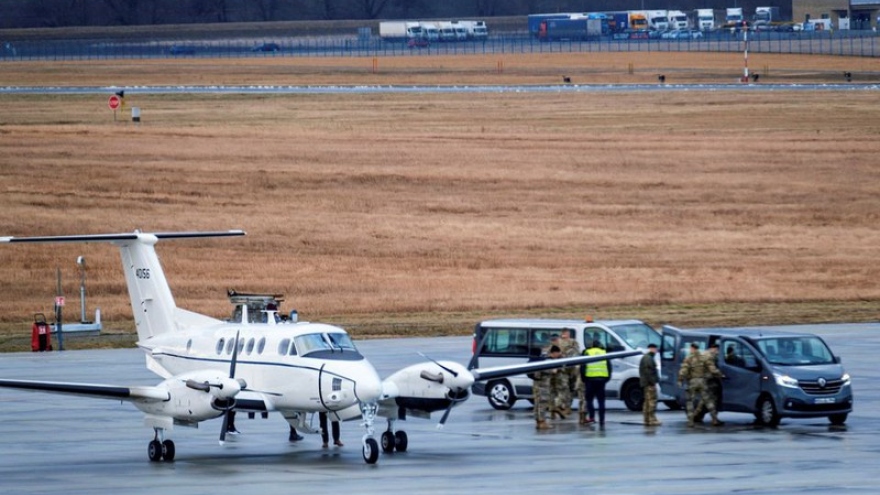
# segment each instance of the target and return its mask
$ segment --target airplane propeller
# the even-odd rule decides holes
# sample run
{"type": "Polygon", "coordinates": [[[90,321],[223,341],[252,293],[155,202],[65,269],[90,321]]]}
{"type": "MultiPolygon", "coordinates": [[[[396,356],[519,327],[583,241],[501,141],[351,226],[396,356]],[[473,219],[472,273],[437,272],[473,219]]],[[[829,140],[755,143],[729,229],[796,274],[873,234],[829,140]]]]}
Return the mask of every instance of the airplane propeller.
{"type": "Polygon", "coordinates": [[[458,372],[455,371],[444,365],[432,358],[420,352],[418,354],[422,357],[430,361],[435,364],[443,370],[448,372],[454,377],[458,377],[458,372]]]}
{"type": "MultiPolygon", "coordinates": [[[[220,445],[224,444],[234,403],[234,399],[231,399],[223,414],[223,420],[219,440],[220,445]]],[[[233,353],[231,358],[229,378],[234,380],[238,354],[239,331],[236,334],[234,342],[233,353]]]]}
{"type": "MultiPolygon", "coordinates": [[[[443,429],[453,407],[459,402],[467,400],[470,394],[469,389],[475,378],[468,372],[464,370],[465,376],[460,376],[462,373],[453,369],[422,353],[418,354],[428,360],[451,375],[450,383],[446,384],[449,389],[448,396],[450,402],[438,424],[436,429],[443,429]]],[[[443,385],[446,380],[445,376],[442,372],[436,373],[432,373],[426,370],[422,370],[420,374],[420,378],[443,385]]]]}

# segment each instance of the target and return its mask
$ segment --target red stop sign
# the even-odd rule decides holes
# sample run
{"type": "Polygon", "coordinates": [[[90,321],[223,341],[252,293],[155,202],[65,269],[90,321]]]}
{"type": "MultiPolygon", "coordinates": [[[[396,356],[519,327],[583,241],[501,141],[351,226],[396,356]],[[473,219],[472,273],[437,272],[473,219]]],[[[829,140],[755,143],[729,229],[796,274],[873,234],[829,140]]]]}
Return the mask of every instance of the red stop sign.
{"type": "Polygon", "coordinates": [[[119,96],[115,95],[111,95],[113,96],[110,96],[108,101],[108,105],[111,110],[115,110],[119,108],[120,104],[120,100],[119,96]]]}

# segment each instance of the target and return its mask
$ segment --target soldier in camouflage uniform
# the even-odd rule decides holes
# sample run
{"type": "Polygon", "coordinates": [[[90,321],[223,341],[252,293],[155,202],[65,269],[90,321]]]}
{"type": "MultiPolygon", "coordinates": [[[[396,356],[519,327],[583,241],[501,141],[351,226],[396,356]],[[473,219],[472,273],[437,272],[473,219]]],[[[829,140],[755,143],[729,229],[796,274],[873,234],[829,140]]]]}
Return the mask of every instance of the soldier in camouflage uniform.
{"type": "Polygon", "coordinates": [[[657,387],[659,380],[659,375],[657,365],[655,361],[655,356],[657,348],[656,344],[650,343],[647,347],[647,351],[641,358],[639,371],[640,373],[640,384],[643,390],[644,397],[643,408],[643,418],[645,426],[660,426],[662,423],[656,418],[657,397],[657,387]]]}
{"type": "Polygon", "coordinates": [[[706,381],[711,377],[722,378],[722,374],[715,365],[714,358],[711,353],[701,354],[697,342],[692,342],[690,348],[690,353],[683,362],[678,375],[679,386],[683,386],[684,382],[687,382],[687,401],[686,408],[689,427],[693,427],[696,415],[701,407],[705,407],[711,415],[713,426],[719,426],[723,424],[718,418],[714,398],[709,392],[706,381]],[[700,404],[695,408],[694,401],[699,398],[700,404]]]}
{"type": "MultiPolygon", "coordinates": [[[[567,415],[571,412],[571,407],[575,393],[581,389],[580,375],[578,366],[564,368],[568,375],[568,388],[561,391],[560,400],[563,412],[567,415]]],[[[563,358],[573,357],[581,355],[581,351],[580,346],[576,340],[571,338],[574,329],[564,327],[559,343],[563,358]]]]}
{"type": "MultiPolygon", "coordinates": [[[[556,369],[549,370],[537,371],[528,375],[532,377],[532,399],[535,403],[535,428],[541,430],[545,430],[552,427],[547,422],[547,413],[554,409],[553,378],[558,374],[560,370],[556,369]]],[[[551,345],[546,354],[542,354],[548,359],[559,359],[561,356],[561,352],[558,346],[551,345]]]]}
{"type": "MultiPolygon", "coordinates": [[[[707,379],[707,388],[713,399],[713,403],[718,407],[721,403],[721,391],[722,385],[720,377],[713,376],[707,379]]],[[[709,347],[708,352],[704,354],[704,358],[711,360],[712,364],[717,368],[718,364],[718,352],[719,348],[717,342],[713,342],[709,347]]]]}
{"type": "MultiPolygon", "coordinates": [[[[540,430],[552,428],[547,421],[547,413],[555,408],[554,402],[555,398],[553,395],[554,377],[563,373],[558,368],[549,370],[537,371],[532,374],[533,380],[533,390],[534,410],[536,422],[536,428],[540,430]]],[[[561,351],[557,345],[551,345],[546,355],[547,359],[557,359],[561,357],[561,351]]]]}

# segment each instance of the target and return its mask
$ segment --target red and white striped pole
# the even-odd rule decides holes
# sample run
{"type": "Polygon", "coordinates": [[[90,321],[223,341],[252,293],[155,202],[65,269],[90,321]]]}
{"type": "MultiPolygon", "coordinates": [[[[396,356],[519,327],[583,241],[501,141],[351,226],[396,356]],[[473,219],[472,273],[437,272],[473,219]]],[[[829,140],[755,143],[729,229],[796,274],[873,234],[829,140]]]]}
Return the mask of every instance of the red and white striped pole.
{"type": "Polygon", "coordinates": [[[743,31],[744,61],[744,71],[741,83],[749,83],[748,58],[748,50],[749,46],[748,37],[748,25],[744,19],[742,22],[743,31]]]}

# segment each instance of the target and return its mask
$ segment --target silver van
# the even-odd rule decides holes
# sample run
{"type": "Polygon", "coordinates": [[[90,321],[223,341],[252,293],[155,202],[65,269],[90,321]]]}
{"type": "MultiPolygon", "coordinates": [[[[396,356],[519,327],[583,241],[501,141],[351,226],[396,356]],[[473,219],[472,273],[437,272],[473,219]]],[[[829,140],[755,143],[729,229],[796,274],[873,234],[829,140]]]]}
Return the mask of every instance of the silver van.
{"type": "MultiPolygon", "coordinates": [[[[646,350],[648,343],[660,344],[660,333],[640,320],[604,320],[522,319],[495,319],[477,323],[474,334],[472,367],[486,367],[525,363],[539,356],[553,334],[561,334],[567,328],[582,350],[597,339],[607,352],[646,350]]],[[[623,400],[627,408],[634,411],[641,411],[644,393],[639,385],[639,363],[641,355],[612,360],[612,376],[606,387],[606,398],[623,400]]],[[[493,408],[501,410],[509,409],[520,399],[532,400],[532,380],[523,375],[488,381],[477,381],[472,388],[474,394],[486,396],[489,403],[493,408]]]]}
{"type": "Polygon", "coordinates": [[[724,377],[721,381],[721,397],[718,402],[720,411],[753,413],[760,424],[776,427],[782,418],[804,418],[827,417],[833,425],[843,425],[853,406],[853,395],[850,376],[845,371],[840,360],[820,337],[811,334],[791,333],[773,330],[740,328],[685,330],[665,325],[662,332],[660,385],[662,393],[674,397],[682,408],[686,402],[686,391],[677,384],[679,370],[692,342],[696,342],[702,351],[716,342],[719,346],[717,364],[724,377]]]}

